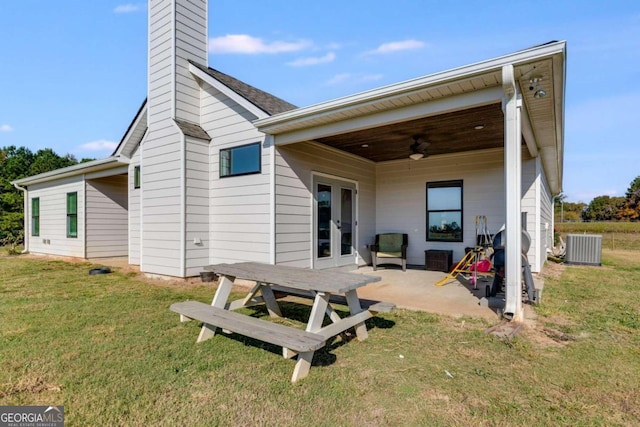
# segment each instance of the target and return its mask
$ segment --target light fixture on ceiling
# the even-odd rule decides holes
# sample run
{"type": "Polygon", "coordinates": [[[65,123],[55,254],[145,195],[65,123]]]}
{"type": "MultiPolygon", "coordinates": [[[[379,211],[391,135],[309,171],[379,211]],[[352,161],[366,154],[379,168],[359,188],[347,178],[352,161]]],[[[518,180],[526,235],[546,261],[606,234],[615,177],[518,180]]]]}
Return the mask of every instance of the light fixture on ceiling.
{"type": "Polygon", "coordinates": [[[474,127],[475,130],[480,130],[484,129],[484,125],[480,124],[475,126],[474,127]]]}
{"type": "Polygon", "coordinates": [[[431,143],[424,141],[420,135],[414,135],[413,138],[413,143],[410,147],[412,152],[409,156],[410,159],[415,160],[419,160],[428,156],[425,152],[427,148],[431,143]]]}
{"type": "Polygon", "coordinates": [[[542,89],[538,89],[534,94],[534,98],[538,99],[542,98],[546,96],[546,91],[545,91],[542,89]]]}
{"type": "Polygon", "coordinates": [[[541,86],[542,77],[540,76],[533,76],[529,81],[529,91],[535,91],[533,95],[535,97],[534,98],[538,99],[542,98],[546,96],[546,92],[541,86]]]}
{"type": "Polygon", "coordinates": [[[368,148],[369,146],[370,145],[365,143],[361,145],[361,148],[368,148]]]}

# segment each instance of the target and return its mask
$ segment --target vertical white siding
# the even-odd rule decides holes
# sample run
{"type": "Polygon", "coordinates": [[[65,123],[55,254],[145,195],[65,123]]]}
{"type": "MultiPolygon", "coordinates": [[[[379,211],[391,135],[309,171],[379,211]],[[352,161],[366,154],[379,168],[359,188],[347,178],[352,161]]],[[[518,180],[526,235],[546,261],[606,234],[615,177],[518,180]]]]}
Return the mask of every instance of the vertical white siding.
{"type": "Polygon", "coordinates": [[[547,250],[552,248],[554,243],[553,238],[553,217],[554,213],[553,206],[553,199],[540,158],[538,158],[537,162],[539,174],[540,222],[540,244],[538,249],[539,253],[539,263],[537,266],[537,271],[540,271],[547,259],[547,250]]]}
{"type": "Polygon", "coordinates": [[[185,244],[186,252],[186,276],[193,276],[202,271],[202,267],[209,263],[209,252],[210,248],[209,231],[210,212],[209,203],[209,177],[209,144],[193,138],[187,138],[186,151],[186,240],[185,244]]]}
{"type": "Polygon", "coordinates": [[[200,88],[188,69],[189,67],[188,60],[193,60],[203,65],[207,65],[207,0],[176,0],[176,17],[175,40],[176,45],[175,80],[175,90],[176,102],[175,117],[194,123],[200,124],[200,88]]]}
{"type": "Polygon", "coordinates": [[[128,202],[127,175],[117,175],[110,177],[86,180],[86,258],[121,256],[126,256],[128,252],[128,202]]]}
{"type": "Polygon", "coordinates": [[[270,247],[270,164],[269,149],[265,145],[265,136],[254,128],[250,122],[256,118],[227,97],[205,82],[202,92],[202,118],[201,125],[212,138],[210,149],[210,251],[210,263],[249,261],[269,263],[270,247]],[[219,150],[257,142],[261,143],[261,173],[243,176],[219,178],[219,150]]]}
{"type": "Polygon", "coordinates": [[[183,201],[182,135],[173,122],[167,119],[165,128],[150,127],[142,144],[142,159],[141,168],[142,184],[140,193],[142,206],[141,239],[142,253],[140,267],[143,272],[181,277],[183,273],[181,266],[184,255],[180,250],[183,237],[181,233],[181,209],[183,201]]]}
{"type": "Polygon", "coordinates": [[[539,178],[536,165],[536,159],[522,160],[522,193],[521,211],[527,213],[527,221],[521,225],[528,231],[531,238],[531,245],[527,254],[528,261],[533,271],[537,271],[539,264],[539,250],[540,244],[539,237],[539,225],[540,221],[539,206],[539,178]]]}
{"type": "Polygon", "coordinates": [[[170,118],[176,118],[196,123],[200,123],[200,95],[199,86],[189,71],[188,59],[207,65],[207,0],[149,0],[149,45],[148,109],[150,124],[170,118]]]}
{"type": "Polygon", "coordinates": [[[30,252],[36,253],[85,258],[84,240],[85,236],[84,215],[84,183],[82,175],[70,178],[29,186],[29,192],[28,211],[25,215],[27,222],[28,232],[31,233],[31,199],[40,197],[40,232],[38,237],[29,237],[30,252]],[[67,219],[66,202],[66,195],[70,192],[77,192],[78,238],[68,238],[66,224],[67,219]]]}
{"type": "Polygon", "coordinates": [[[149,45],[148,58],[148,121],[150,125],[171,118],[174,98],[173,85],[174,60],[173,56],[174,48],[174,15],[173,0],[149,0],[149,28],[148,41],[149,45]]]}
{"type": "Polygon", "coordinates": [[[355,244],[359,254],[358,263],[363,264],[369,260],[370,256],[365,246],[374,241],[376,217],[375,208],[375,167],[373,163],[331,150],[317,144],[307,143],[300,143],[278,147],[276,155],[276,193],[275,197],[276,211],[276,264],[304,267],[312,267],[312,216],[313,194],[312,172],[318,172],[358,182],[358,240],[355,244]]]}
{"type": "Polygon", "coordinates": [[[134,173],[135,167],[140,165],[140,146],[131,157],[131,161],[128,170],[128,178],[129,198],[128,202],[129,222],[129,247],[128,251],[129,255],[129,264],[136,265],[140,264],[140,229],[141,213],[140,198],[141,188],[135,189],[134,186],[134,173]]]}
{"type": "Polygon", "coordinates": [[[482,152],[472,152],[455,155],[437,156],[417,161],[407,160],[378,164],[377,169],[376,215],[377,221],[376,233],[393,232],[401,232],[409,234],[409,245],[407,259],[409,264],[424,265],[424,251],[430,249],[453,250],[453,261],[460,260],[464,255],[464,248],[474,246],[476,237],[475,216],[486,215],[490,234],[495,234],[504,223],[504,192],[503,153],[501,149],[482,152]],[[426,182],[463,180],[463,243],[426,241],[426,182]]]}
{"type": "Polygon", "coordinates": [[[536,158],[523,160],[523,191],[522,208],[523,212],[527,212],[527,229],[531,237],[532,241],[531,247],[527,255],[532,271],[540,272],[547,258],[547,249],[553,245],[553,240],[552,219],[553,213],[552,198],[542,166],[540,157],[536,158]]]}

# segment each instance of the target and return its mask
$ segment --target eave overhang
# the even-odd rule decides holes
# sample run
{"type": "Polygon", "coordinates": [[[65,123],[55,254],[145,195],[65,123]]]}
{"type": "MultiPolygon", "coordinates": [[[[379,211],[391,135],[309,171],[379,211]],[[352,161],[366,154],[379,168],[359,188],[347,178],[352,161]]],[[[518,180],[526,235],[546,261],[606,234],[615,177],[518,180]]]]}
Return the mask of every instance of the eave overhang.
{"type": "Polygon", "coordinates": [[[338,136],[376,127],[396,125],[416,119],[416,115],[436,117],[501,101],[496,91],[502,91],[502,67],[512,64],[527,113],[524,134],[531,156],[540,155],[553,194],[561,192],[563,152],[564,107],[566,72],[566,41],[549,43],[492,59],[344,97],[260,119],[253,122],[257,129],[273,136],[276,145],[324,139],[330,141],[338,136]],[[544,99],[533,98],[534,92],[529,91],[529,81],[534,76],[542,77],[542,87],[548,93],[544,99]],[[447,103],[448,98],[458,100],[456,104],[447,103]],[[429,104],[433,105],[442,104],[437,108],[429,108],[429,104]],[[474,93],[483,93],[484,97],[473,96],[474,93]]]}
{"type": "Polygon", "coordinates": [[[51,171],[13,181],[12,184],[23,187],[57,180],[70,177],[120,168],[129,164],[129,159],[115,156],[112,156],[107,158],[96,160],[58,169],[51,171]]]}

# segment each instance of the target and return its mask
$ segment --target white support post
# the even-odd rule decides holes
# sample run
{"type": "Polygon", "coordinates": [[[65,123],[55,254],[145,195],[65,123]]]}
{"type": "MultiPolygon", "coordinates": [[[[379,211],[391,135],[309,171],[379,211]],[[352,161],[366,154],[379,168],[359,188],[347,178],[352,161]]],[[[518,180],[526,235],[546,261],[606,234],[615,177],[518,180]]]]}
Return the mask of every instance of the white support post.
{"type": "Polygon", "coordinates": [[[522,271],[521,248],[522,244],[521,229],[521,178],[522,172],[521,149],[521,112],[522,102],[515,79],[513,64],[502,67],[502,75],[504,94],[503,103],[504,121],[504,165],[505,199],[506,208],[505,217],[506,226],[505,231],[505,288],[506,300],[504,316],[512,320],[522,320],[522,271]]]}

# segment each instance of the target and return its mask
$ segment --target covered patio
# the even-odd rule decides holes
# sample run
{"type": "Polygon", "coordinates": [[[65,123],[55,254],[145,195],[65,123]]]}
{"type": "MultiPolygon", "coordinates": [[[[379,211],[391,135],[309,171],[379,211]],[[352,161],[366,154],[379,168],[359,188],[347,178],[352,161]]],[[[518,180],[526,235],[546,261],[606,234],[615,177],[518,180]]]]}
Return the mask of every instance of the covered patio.
{"type": "MultiPolygon", "coordinates": [[[[420,265],[428,249],[452,251],[454,264],[462,258],[467,247],[475,247],[478,233],[473,230],[474,217],[489,217],[489,233],[493,235],[504,225],[505,261],[505,317],[521,321],[523,313],[521,290],[523,271],[521,251],[525,251],[532,271],[539,272],[546,259],[546,250],[552,242],[553,219],[552,196],[562,191],[564,107],[566,43],[554,41],[501,57],[257,120],[253,125],[269,136],[276,149],[275,187],[285,189],[275,195],[274,253],[272,263],[305,266],[307,238],[302,235],[307,224],[308,203],[305,194],[311,195],[315,209],[309,225],[312,231],[310,268],[324,268],[325,253],[315,249],[319,229],[332,230],[335,242],[345,237],[344,218],[340,219],[340,200],[334,198],[335,208],[331,225],[321,216],[325,195],[341,192],[356,195],[355,209],[347,211],[349,229],[348,242],[355,250],[354,254],[337,245],[331,256],[354,255],[360,267],[370,263],[370,245],[379,233],[406,233],[409,237],[407,263],[420,265]],[[448,216],[440,223],[427,202],[432,187],[452,189],[458,199],[444,210],[448,216]],[[433,238],[433,228],[457,230],[458,235],[442,239],[433,238]],[[530,233],[532,245],[524,250],[522,229],[530,233]]],[[[393,288],[394,274],[403,274],[401,281],[416,293],[406,298],[407,304],[418,300],[428,304],[434,287],[425,283],[430,272],[418,271],[398,272],[390,270],[380,274],[389,275],[388,287],[393,288]]],[[[478,299],[473,295],[464,313],[476,312],[478,299]]],[[[469,294],[468,290],[458,289],[463,294],[451,299],[458,306],[469,294]]],[[[370,287],[383,295],[390,295],[383,284],[370,287]]],[[[347,256],[342,265],[337,258],[334,267],[353,263],[347,256]]]]}

